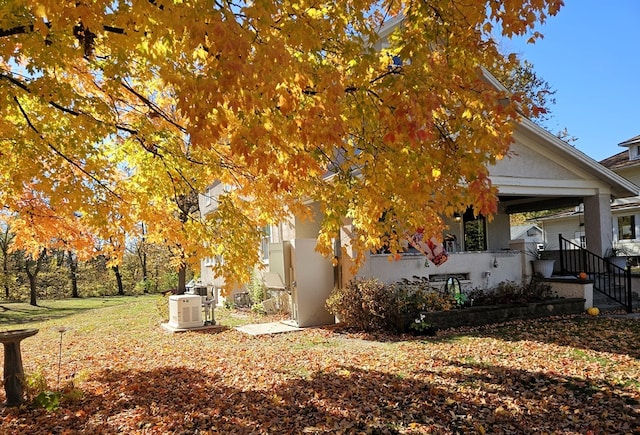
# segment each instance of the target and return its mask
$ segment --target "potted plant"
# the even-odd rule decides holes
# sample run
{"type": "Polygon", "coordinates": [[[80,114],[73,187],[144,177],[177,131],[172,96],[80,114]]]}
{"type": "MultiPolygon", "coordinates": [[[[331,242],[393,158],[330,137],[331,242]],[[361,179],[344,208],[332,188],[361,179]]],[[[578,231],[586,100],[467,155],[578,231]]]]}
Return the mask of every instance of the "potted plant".
{"type": "Polygon", "coordinates": [[[541,246],[537,245],[533,248],[529,249],[529,254],[534,257],[533,264],[533,271],[535,275],[544,278],[549,278],[553,273],[553,269],[555,264],[555,260],[553,257],[553,253],[547,249],[548,245],[544,244],[541,246]]]}
{"type": "Polygon", "coordinates": [[[625,247],[618,245],[619,246],[612,245],[605,253],[605,257],[610,263],[615,265],[623,269],[627,267],[628,259],[628,253],[625,247]]]}

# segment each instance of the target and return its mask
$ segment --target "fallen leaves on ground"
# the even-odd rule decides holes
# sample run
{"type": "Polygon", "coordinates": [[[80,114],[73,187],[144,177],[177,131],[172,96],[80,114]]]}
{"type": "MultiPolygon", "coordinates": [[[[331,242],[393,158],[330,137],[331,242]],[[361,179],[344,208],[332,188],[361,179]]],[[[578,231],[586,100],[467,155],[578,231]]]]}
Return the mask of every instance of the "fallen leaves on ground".
{"type": "Polygon", "coordinates": [[[443,331],[429,340],[406,336],[355,334],[335,326],[279,335],[252,337],[230,328],[174,334],[162,330],[150,299],[135,300],[135,307],[112,307],[34,325],[41,333],[22,342],[25,372],[44,371],[51,387],[56,385],[60,334],[54,329],[65,323],[71,329],[63,334],[61,379],[81,378],[82,399],[63,403],[56,412],[31,407],[1,408],[0,433],[25,434],[125,433],[132,434],[321,434],[380,434],[463,433],[496,434],[531,433],[563,434],[640,433],[640,320],[578,316],[522,322],[482,328],[443,331]]]}

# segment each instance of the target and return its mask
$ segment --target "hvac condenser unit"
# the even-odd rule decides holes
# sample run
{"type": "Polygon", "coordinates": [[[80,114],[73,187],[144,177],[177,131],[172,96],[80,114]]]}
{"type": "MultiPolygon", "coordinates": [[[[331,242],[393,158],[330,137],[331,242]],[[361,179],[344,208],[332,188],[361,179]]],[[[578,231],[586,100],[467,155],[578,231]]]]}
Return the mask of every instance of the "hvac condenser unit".
{"type": "Polygon", "coordinates": [[[198,295],[175,295],[169,297],[169,326],[180,329],[185,328],[190,328],[203,326],[202,315],[202,298],[198,295]]]}

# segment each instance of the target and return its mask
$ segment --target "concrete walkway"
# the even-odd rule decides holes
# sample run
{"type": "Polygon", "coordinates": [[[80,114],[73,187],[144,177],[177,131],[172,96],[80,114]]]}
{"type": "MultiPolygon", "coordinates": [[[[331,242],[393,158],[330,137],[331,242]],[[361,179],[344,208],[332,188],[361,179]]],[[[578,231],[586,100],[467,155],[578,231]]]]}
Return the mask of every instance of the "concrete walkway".
{"type": "Polygon", "coordinates": [[[289,323],[279,322],[271,322],[269,323],[251,324],[238,327],[235,329],[237,330],[253,336],[274,334],[290,332],[300,331],[305,328],[300,328],[289,323]]]}
{"type": "Polygon", "coordinates": [[[615,318],[636,319],[640,319],[640,312],[634,312],[632,313],[611,314],[604,313],[600,315],[603,317],[615,318]]]}

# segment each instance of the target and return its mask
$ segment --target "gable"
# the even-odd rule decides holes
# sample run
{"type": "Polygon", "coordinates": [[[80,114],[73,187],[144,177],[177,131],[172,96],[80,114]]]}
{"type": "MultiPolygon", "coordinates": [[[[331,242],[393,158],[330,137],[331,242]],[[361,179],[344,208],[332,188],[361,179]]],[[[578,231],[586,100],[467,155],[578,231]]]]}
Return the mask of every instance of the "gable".
{"type": "Polygon", "coordinates": [[[500,195],[521,195],[547,197],[572,197],[576,199],[588,196],[608,194],[614,197],[632,196],[637,194],[638,187],[598,163],[578,150],[537,126],[527,119],[523,119],[514,132],[514,142],[511,148],[513,156],[505,158],[489,168],[491,180],[498,189],[500,195]]]}
{"type": "Polygon", "coordinates": [[[491,170],[492,176],[513,177],[520,179],[540,179],[559,180],[580,179],[584,178],[575,173],[567,162],[563,162],[553,159],[531,146],[531,144],[526,145],[520,140],[513,143],[510,150],[513,155],[505,158],[496,164],[491,170]]]}

